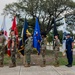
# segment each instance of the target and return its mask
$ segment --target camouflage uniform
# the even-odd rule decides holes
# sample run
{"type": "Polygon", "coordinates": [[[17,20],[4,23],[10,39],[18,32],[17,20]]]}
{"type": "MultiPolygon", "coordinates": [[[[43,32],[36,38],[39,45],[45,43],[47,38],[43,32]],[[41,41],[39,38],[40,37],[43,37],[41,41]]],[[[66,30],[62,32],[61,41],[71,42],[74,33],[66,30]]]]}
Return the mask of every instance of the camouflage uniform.
{"type": "Polygon", "coordinates": [[[55,39],[54,42],[54,52],[55,62],[55,66],[59,66],[59,55],[58,57],[59,53],[59,49],[60,43],[59,39],[55,39]]]}
{"type": "Polygon", "coordinates": [[[15,35],[13,36],[11,36],[11,57],[12,65],[9,66],[11,67],[15,67],[16,65],[16,55],[15,57],[16,51],[16,39],[15,35]],[[12,40],[14,43],[14,47],[12,49],[12,40]]]}
{"type": "Polygon", "coordinates": [[[45,53],[46,49],[47,39],[46,38],[42,38],[41,45],[41,53],[43,61],[43,65],[41,66],[45,66],[46,61],[45,57],[45,53]]]}
{"type": "Polygon", "coordinates": [[[25,66],[29,67],[30,66],[31,58],[32,46],[32,37],[28,37],[26,41],[25,42],[25,52],[24,50],[25,54],[25,66]]]}
{"type": "Polygon", "coordinates": [[[0,66],[3,66],[4,54],[4,44],[5,40],[6,40],[4,35],[1,34],[0,37],[0,66]]]}

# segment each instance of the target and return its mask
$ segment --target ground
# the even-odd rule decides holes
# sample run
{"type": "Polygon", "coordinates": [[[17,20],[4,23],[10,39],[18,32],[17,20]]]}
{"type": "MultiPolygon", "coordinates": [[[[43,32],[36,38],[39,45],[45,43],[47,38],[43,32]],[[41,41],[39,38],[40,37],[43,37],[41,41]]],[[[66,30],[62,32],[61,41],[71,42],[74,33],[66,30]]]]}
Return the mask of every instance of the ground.
{"type": "MultiPolygon", "coordinates": [[[[41,65],[42,61],[42,56],[37,54],[36,52],[36,54],[32,54],[31,57],[31,65],[34,66],[41,65]]],[[[46,54],[46,65],[53,65],[54,63],[54,55],[53,51],[48,51],[47,49],[46,54]]],[[[64,57],[63,58],[61,51],[59,54],[59,59],[60,65],[66,65],[67,64],[67,60],[66,56],[64,57]]],[[[9,65],[11,61],[10,62],[11,58],[9,56],[5,55],[4,61],[4,65],[9,65]]],[[[24,57],[22,55],[21,58],[17,58],[17,65],[19,66],[24,64],[24,57]]],[[[72,56],[74,57],[73,60],[74,58],[73,65],[75,65],[75,55],[72,56]]]]}
{"type": "Polygon", "coordinates": [[[53,51],[46,51],[46,67],[40,67],[41,62],[42,64],[42,58],[40,54],[39,56],[36,54],[32,54],[31,57],[31,61],[32,59],[31,63],[31,67],[27,68],[29,67],[24,67],[23,65],[24,63],[23,62],[24,60],[22,55],[21,58],[17,58],[17,66],[13,68],[9,68],[9,66],[8,66],[10,62],[10,56],[9,58],[6,54],[5,56],[4,63],[4,67],[0,67],[0,75],[75,75],[75,65],[74,67],[75,63],[75,54],[74,57],[73,67],[69,68],[64,65],[68,63],[67,62],[66,56],[64,57],[63,58],[62,53],[59,53],[59,57],[60,65],[59,67],[55,67],[53,66],[54,60],[53,51]]]}

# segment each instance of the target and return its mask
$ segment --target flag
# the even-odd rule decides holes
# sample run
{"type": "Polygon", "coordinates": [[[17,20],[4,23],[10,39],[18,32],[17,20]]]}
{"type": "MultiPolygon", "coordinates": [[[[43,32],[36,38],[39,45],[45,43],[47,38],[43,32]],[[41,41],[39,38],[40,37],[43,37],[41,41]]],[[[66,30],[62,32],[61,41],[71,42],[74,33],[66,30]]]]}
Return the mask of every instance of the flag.
{"type": "Polygon", "coordinates": [[[53,18],[52,23],[53,25],[54,23],[53,32],[53,48],[54,46],[54,40],[56,35],[58,35],[58,31],[57,31],[55,18],[53,18]]]}
{"type": "Polygon", "coordinates": [[[8,39],[7,32],[6,24],[5,20],[6,16],[4,16],[4,18],[1,28],[2,32],[3,30],[4,36],[6,37],[6,41],[8,39]]]}
{"type": "Polygon", "coordinates": [[[19,45],[18,52],[24,56],[24,45],[22,43],[22,38],[19,43],[19,45]]]}
{"type": "Polygon", "coordinates": [[[22,31],[22,36],[21,34],[22,39],[20,40],[18,52],[20,52],[24,57],[24,48],[25,40],[27,39],[26,35],[26,31],[28,28],[28,23],[26,19],[25,17],[25,19],[22,31]]]}
{"type": "Polygon", "coordinates": [[[40,53],[40,49],[41,45],[40,47],[40,42],[38,42],[38,40],[41,41],[41,36],[40,29],[39,25],[38,18],[36,18],[35,29],[34,28],[33,39],[33,47],[37,49],[39,55],[40,53]]]}
{"type": "Polygon", "coordinates": [[[58,32],[56,26],[56,22],[54,17],[53,19],[54,27],[53,34],[54,32],[54,36],[58,35],[58,32]]]}
{"type": "Polygon", "coordinates": [[[11,56],[10,48],[11,46],[11,40],[9,36],[7,43],[7,52],[8,56],[11,56]]]}
{"type": "Polygon", "coordinates": [[[18,31],[16,23],[16,17],[15,15],[13,21],[12,25],[11,30],[14,30],[16,36],[17,34],[18,36],[18,31]]]}
{"type": "Polygon", "coordinates": [[[7,43],[6,44],[8,48],[7,49],[7,53],[9,57],[11,55],[10,48],[10,44],[11,46],[10,42],[11,44],[10,40],[7,35],[6,23],[5,20],[6,16],[4,16],[3,25],[2,23],[1,29],[4,33],[4,37],[5,35],[7,42],[6,40],[7,43]]]}
{"type": "Polygon", "coordinates": [[[25,42],[26,38],[27,39],[26,35],[26,31],[28,28],[28,23],[26,19],[26,17],[24,23],[23,27],[23,31],[22,38],[24,44],[25,42]]]}
{"type": "Polygon", "coordinates": [[[18,42],[19,44],[18,37],[18,31],[16,23],[16,17],[15,15],[12,23],[11,31],[12,30],[14,30],[15,36],[16,34],[16,38],[17,48],[18,46],[18,42]]]}
{"type": "Polygon", "coordinates": [[[63,36],[62,47],[62,51],[63,53],[66,49],[66,27],[67,25],[65,21],[65,19],[64,17],[62,21],[63,23],[63,36]]]}

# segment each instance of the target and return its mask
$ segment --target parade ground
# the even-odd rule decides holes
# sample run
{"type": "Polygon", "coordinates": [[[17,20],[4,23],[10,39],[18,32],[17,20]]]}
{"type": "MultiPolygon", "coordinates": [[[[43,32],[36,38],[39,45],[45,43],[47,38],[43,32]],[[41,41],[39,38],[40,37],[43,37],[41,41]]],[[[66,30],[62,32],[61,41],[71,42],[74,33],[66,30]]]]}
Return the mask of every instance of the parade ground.
{"type": "Polygon", "coordinates": [[[0,68],[0,75],[75,75],[75,66],[74,66],[70,68],[69,68],[65,66],[56,67],[52,66],[48,66],[44,67],[36,66],[27,67],[27,68],[23,66],[18,66],[14,68],[10,68],[7,66],[2,67],[4,68],[0,68]]]}
{"type": "MultiPolygon", "coordinates": [[[[9,68],[9,65],[5,64],[9,62],[9,60],[5,63],[4,67],[0,68],[0,75],[75,75],[75,65],[73,65],[72,67],[66,67],[65,65],[68,63],[66,62],[67,60],[65,58],[62,59],[62,57],[60,61],[62,60],[61,64],[60,65],[59,67],[56,67],[52,65],[52,62],[51,59],[49,59],[49,58],[52,58],[50,57],[48,58],[47,56],[47,58],[48,60],[47,60],[47,64],[46,67],[42,67],[40,65],[41,64],[41,61],[40,58],[41,56],[38,56],[36,55],[34,56],[33,54],[32,57],[33,59],[32,59],[32,64],[31,67],[24,67],[22,62],[23,59],[22,60],[18,60],[19,62],[17,62],[17,66],[13,68],[9,68]],[[51,63],[48,62],[50,61],[51,63]],[[39,63],[38,61],[40,61],[39,63]],[[37,57],[37,60],[36,60],[37,57]],[[64,59],[64,60],[63,59],[64,59]],[[35,64],[36,63],[36,64],[35,64]]],[[[74,55],[75,55],[75,50],[74,50],[74,55]]]]}

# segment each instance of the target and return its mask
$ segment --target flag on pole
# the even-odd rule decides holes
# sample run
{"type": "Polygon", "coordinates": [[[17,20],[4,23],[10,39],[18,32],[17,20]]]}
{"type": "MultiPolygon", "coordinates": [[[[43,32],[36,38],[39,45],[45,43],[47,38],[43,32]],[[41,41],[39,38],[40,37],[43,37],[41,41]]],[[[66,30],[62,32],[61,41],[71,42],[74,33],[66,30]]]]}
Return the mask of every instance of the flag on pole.
{"type": "Polygon", "coordinates": [[[56,38],[54,38],[57,34],[58,36],[58,31],[57,31],[55,18],[53,18],[52,23],[53,25],[54,23],[53,32],[53,48],[54,46],[54,39],[56,38]]]}
{"type": "Polygon", "coordinates": [[[10,53],[10,41],[7,35],[6,22],[5,20],[6,16],[4,16],[3,23],[1,27],[1,29],[4,33],[4,37],[5,36],[7,41],[6,42],[8,48],[7,51],[8,56],[12,55],[10,53]]]}
{"type": "Polygon", "coordinates": [[[16,36],[17,34],[18,36],[18,31],[16,23],[16,17],[15,15],[13,21],[12,25],[11,30],[14,30],[16,36]]]}
{"type": "Polygon", "coordinates": [[[57,30],[55,18],[53,18],[54,27],[53,34],[54,32],[54,36],[58,35],[58,31],[57,30]]]}
{"type": "Polygon", "coordinates": [[[18,42],[19,44],[18,37],[18,30],[16,22],[16,17],[15,15],[12,23],[11,31],[12,30],[14,30],[15,36],[16,34],[16,38],[17,48],[18,46],[18,42]]]}
{"type": "Polygon", "coordinates": [[[6,41],[8,38],[6,25],[6,19],[5,21],[6,16],[4,16],[3,22],[1,28],[2,32],[3,30],[4,36],[6,37],[6,41]]]}
{"type": "Polygon", "coordinates": [[[63,51],[62,49],[63,54],[66,49],[66,27],[67,25],[65,21],[65,19],[64,17],[62,21],[63,23],[63,36],[62,47],[63,51]]]}
{"type": "Polygon", "coordinates": [[[20,40],[19,47],[18,52],[20,52],[24,57],[24,48],[25,40],[27,39],[26,36],[26,31],[28,28],[28,23],[26,19],[26,17],[24,23],[21,36],[23,38],[20,40]]]}
{"type": "Polygon", "coordinates": [[[28,28],[28,23],[25,17],[24,26],[23,24],[23,29],[22,40],[24,44],[25,42],[26,38],[27,39],[26,35],[26,31],[28,28]]]}
{"type": "Polygon", "coordinates": [[[35,29],[34,28],[33,40],[33,47],[37,49],[38,53],[39,55],[40,53],[40,49],[41,45],[40,47],[41,36],[40,29],[39,25],[38,18],[36,18],[35,29]]]}
{"type": "Polygon", "coordinates": [[[7,52],[8,56],[11,56],[11,52],[10,49],[11,45],[11,41],[10,37],[8,37],[7,46],[7,52]]]}

